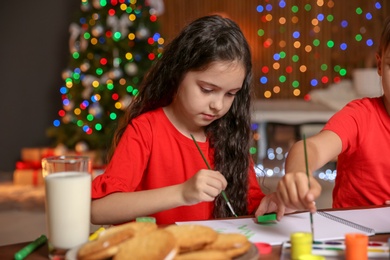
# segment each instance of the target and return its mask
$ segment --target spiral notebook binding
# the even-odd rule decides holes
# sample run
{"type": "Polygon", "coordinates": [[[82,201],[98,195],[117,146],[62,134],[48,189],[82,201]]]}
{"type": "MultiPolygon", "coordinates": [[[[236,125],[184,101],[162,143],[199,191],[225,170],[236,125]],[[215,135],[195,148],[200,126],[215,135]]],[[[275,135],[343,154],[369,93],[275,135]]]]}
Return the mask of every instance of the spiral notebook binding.
{"type": "Polygon", "coordinates": [[[340,223],[342,223],[346,225],[367,233],[369,234],[367,235],[373,235],[375,234],[375,230],[371,228],[366,227],[358,224],[333,215],[326,212],[321,211],[317,211],[317,215],[318,214],[325,217],[340,223]]]}

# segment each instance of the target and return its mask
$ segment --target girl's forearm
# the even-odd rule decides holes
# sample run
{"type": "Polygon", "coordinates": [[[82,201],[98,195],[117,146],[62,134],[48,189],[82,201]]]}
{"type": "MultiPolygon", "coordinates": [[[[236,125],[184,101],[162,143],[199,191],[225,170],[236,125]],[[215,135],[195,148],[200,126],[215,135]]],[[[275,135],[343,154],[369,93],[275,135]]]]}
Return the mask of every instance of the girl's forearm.
{"type": "Polygon", "coordinates": [[[91,210],[91,221],[93,224],[100,225],[117,224],[132,221],[137,217],[150,215],[162,211],[185,205],[181,189],[183,185],[174,185],[167,187],[151,190],[132,192],[119,192],[111,194],[99,199],[93,200],[91,210]]]}
{"type": "MultiPolygon", "coordinates": [[[[286,157],[285,170],[286,173],[297,172],[304,172],[306,171],[306,167],[304,154],[304,150],[303,141],[299,141],[293,145],[290,150],[287,159],[286,157]]],[[[318,169],[322,165],[319,165],[318,161],[317,150],[315,146],[310,143],[310,141],[307,142],[308,165],[309,169],[309,173],[311,173],[318,169]]]]}
{"type": "MultiPolygon", "coordinates": [[[[333,159],[339,155],[342,150],[342,142],[339,136],[333,132],[328,130],[325,130],[314,136],[306,139],[308,160],[309,172],[311,173],[320,168],[333,159]]],[[[287,158],[285,167],[286,173],[295,172],[305,172],[305,165],[304,152],[303,141],[301,140],[294,144],[290,150],[287,158]]]]}

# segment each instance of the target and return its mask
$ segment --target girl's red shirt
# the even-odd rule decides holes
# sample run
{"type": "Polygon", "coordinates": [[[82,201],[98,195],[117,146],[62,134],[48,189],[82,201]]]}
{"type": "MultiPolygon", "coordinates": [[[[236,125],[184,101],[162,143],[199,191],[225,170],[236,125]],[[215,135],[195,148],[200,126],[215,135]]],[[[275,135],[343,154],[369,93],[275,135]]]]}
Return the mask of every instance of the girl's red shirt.
{"type": "MultiPolygon", "coordinates": [[[[154,189],[182,183],[189,179],[201,169],[208,169],[193,141],[180,133],[167,118],[162,108],[141,115],[132,121],[125,131],[105,172],[94,179],[92,185],[92,198],[97,199],[115,192],[129,192],[154,189]]],[[[195,205],[178,207],[151,215],[156,218],[158,224],[169,224],[179,221],[206,220],[213,218],[212,214],[214,206],[213,202],[203,202],[195,205]]],[[[250,167],[248,189],[248,212],[252,213],[256,210],[264,196],[260,188],[255,174],[254,167],[250,167]]],[[[209,146],[209,142],[198,142],[199,146],[212,167],[214,163],[213,151],[209,146]]]]}

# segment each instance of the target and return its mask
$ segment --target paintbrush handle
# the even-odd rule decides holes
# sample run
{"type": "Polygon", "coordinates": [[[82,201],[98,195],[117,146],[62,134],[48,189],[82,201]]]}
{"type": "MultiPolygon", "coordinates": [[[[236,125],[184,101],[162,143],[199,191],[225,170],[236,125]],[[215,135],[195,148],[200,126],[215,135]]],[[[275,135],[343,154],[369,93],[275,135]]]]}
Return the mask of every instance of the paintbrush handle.
{"type": "MultiPolygon", "coordinates": [[[[306,138],[304,133],[303,135],[304,149],[305,163],[306,169],[306,173],[308,180],[308,186],[310,190],[310,179],[308,167],[308,160],[306,144],[306,138]]],[[[314,242],[314,226],[313,219],[313,215],[310,211],[310,220],[311,228],[312,238],[314,242]]]]}
{"type": "MultiPolygon", "coordinates": [[[[210,165],[209,164],[202,151],[193,135],[191,133],[191,136],[195,144],[203,159],[209,170],[212,170],[210,165]]],[[[221,191],[221,192],[224,199],[232,213],[236,218],[237,216],[232,207],[226,194],[224,190],[221,191]]]]}
{"type": "Polygon", "coordinates": [[[202,151],[201,150],[201,149],[196,141],[196,140],[192,134],[191,135],[191,136],[195,144],[203,159],[209,170],[212,170],[210,165],[209,164],[202,151]]]}

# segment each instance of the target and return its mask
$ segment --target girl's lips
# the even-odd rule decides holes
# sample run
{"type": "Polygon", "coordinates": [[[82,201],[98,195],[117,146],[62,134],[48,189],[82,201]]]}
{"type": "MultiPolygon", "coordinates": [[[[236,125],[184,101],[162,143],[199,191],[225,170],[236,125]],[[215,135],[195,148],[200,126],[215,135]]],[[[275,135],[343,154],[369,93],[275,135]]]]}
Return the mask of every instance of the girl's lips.
{"type": "Polygon", "coordinates": [[[202,114],[203,118],[207,120],[213,120],[217,117],[214,115],[206,114],[202,114]]]}

